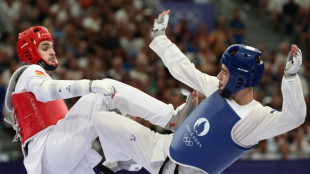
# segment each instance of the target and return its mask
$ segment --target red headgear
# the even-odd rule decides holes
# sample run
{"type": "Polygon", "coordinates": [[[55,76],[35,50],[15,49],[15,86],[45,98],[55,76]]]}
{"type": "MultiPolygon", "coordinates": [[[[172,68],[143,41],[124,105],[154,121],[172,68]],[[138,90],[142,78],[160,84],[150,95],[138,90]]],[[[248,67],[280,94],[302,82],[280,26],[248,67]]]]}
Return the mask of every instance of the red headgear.
{"type": "MultiPolygon", "coordinates": [[[[26,63],[27,62],[31,64],[39,64],[41,62],[47,66],[49,66],[47,62],[44,61],[41,57],[40,53],[39,53],[37,48],[40,41],[46,40],[50,40],[54,42],[54,40],[51,34],[45,27],[39,26],[35,26],[27,29],[20,33],[17,42],[17,52],[20,59],[22,63],[26,63]]],[[[58,65],[57,63],[55,69],[58,65]]],[[[46,67],[42,67],[45,68],[46,70],[46,67]]]]}

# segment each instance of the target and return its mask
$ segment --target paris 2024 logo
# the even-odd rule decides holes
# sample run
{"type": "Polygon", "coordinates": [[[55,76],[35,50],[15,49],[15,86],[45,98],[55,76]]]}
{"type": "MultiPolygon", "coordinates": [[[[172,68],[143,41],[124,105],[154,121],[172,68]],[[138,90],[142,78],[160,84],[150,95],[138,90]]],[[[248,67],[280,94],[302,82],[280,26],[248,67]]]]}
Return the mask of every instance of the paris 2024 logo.
{"type": "Polygon", "coordinates": [[[210,126],[209,121],[205,118],[199,118],[195,123],[193,127],[186,125],[186,128],[187,132],[188,133],[184,134],[183,141],[184,142],[186,146],[192,146],[195,144],[199,147],[200,147],[201,149],[202,145],[198,139],[198,137],[200,137],[204,136],[209,132],[210,126]]]}

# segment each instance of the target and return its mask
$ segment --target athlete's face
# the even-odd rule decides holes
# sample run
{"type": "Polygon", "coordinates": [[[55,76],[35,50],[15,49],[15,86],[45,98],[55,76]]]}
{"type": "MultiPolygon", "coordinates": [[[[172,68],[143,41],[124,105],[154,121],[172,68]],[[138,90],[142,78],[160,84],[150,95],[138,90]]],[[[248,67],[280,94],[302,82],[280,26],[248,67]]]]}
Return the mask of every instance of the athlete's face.
{"type": "Polygon", "coordinates": [[[41,41],[38,46],[38,50],[42,58],[48,65],[53,66],[57,66],[57,61],[54,49],[54,45],[52,41],[46,40],[42,41],[41,41]]]}
{"type": "Polygon", "coordinates": [[[222,63],[222,68],[218,75],[217,76],[218,80],[219,78],[219,88],[220,92],[221,92],[228,82],[229,78],[229,72],[227,67],[223,64],[222,63]]]}

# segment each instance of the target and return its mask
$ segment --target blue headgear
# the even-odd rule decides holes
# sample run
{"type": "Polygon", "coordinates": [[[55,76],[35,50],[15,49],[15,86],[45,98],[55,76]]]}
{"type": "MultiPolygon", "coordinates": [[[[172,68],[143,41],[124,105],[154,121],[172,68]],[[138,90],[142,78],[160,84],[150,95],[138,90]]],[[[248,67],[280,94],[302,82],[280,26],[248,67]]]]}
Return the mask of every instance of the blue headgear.
{"type": "Polygon", "coordinates": [[[252,47],[239,44],[236,44],[229,46],[222,56],[222,63],[228,68],[230,76],[228,82],[222,91],[221,95],[228,97],[245,88],[257,86],[263,76],[264,72],[264,64],[260,57],[263,54],[257,49],[252,47]]]}

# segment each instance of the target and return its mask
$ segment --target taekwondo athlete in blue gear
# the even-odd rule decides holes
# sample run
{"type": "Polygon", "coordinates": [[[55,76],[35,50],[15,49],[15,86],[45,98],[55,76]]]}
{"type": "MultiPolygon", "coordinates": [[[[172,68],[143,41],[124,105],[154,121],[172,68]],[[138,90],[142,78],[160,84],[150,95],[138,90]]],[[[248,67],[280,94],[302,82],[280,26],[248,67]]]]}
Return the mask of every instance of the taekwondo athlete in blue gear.
{"type": "MultiPolygon", "coordinates": [[[[205,95],[207,98],[196,108],[176,131],[171,139],[170,147],[168,147],[168,155],[171,159],[162,163],[167,166],[160,167],[160,171],[165,174],[173,172],[175,163],[179,164],[178,171],[183,174],[188,173],[220,173],[246,151],[256,145],[259,141],[273,137],[287,132],[301,125],[305,121],[306,113],[306,106],[302,90],[301,82],[297,72],[302,64],[302,54],[300,49],[296,45],[292,45],[290,54],[288,56],[283,78],[281,84],[281,90],[283,98],[282,111],[272,112],[275,110],[267,106],[264,106],[254,99],[254,91],[253,87],[257,86],[263,75],[264,71],[264,66],[263,62],[260,58],[261,52],[254,48],[243,45],[233,45],[227,48],[222,57],[222,69],[216,77],[204,73],[197,69],[193,63],[184,55],[176,45],[169,40],[165,33],[168,23],[170,10],[161,13],[154,23],[152,32],[153,40],[149,46],[162,60],[164,64],[174,78],[205,95]]],[[[156,166],[152,169],[157,171],[156,166]]],[[[163,148],[165,154],[166,147],[163,148]]],[[[155,165],[154,161],[151,165],[155,165]]]]}
{"type": "Polygon", "coordinates": [[[273,108],[264,106],[254,99],[254,91],[253,87],[257,85],[263,76],[263,63],[259,57],[261,53],[256,49],[242,45],[233,45],[227,49],[222,58],[222,68],[216,78],[204,73],[197,69],[175,44],[170,41],[165,34],[170,12],[163,11],[155,21],[152,34],[154,38],[150,45],[151,49],[158,54],[173,77],[206,96],[207,99],[202,102],[176,130],[174,134],[159,134],[131,120],[112,112],[97,112],[94,124],[99,124],[104,127],[99,133],[107,143],[102,145],[107,161],[112,162],[132,159],[153,174],[161,173],[168,174],[176,173],[183,174],[210,174],[219,173],[232,163],[245,151],[256,145],[259,141],[279,135],[291,130],[304,123],[306,115],[306,106],[299,77],[297,72],[302,63],[302,55],[300,50],[296,45],[292,45],[291,52],[288,57],[287,63],[281,85],[281,90],[283,97],[282,111],[273,112],[273,108]],[[136,137],[134,142],[129,140],[132,136],[136,137]]]}
{"type": "Polygon", "coordinates": [[[219,91],[222,96],[218,95],[218,91],[214,92],[210,97],[201,102],[176,131],[172,140],[169,151],[171,159],[178,163],[198,168],[203,170],[208,173],[220,173],[244,153],[253,147],[243,147],[234,142],[232,135],[232,130],[234,126],[240,119],[238,115],[229,105],[223,97],[227,98],[244,88],[253,87],[257,85],[263,76],[264,72],[264,65],[260,58],[261,52],[253,47],[235,44],[229,47],[224,53],[222,57],[222,63],[228,68],[230,75],[228,82],[223,90],[219,91]],[[183,141],[185,143],[179,143],[183,141]]]}

